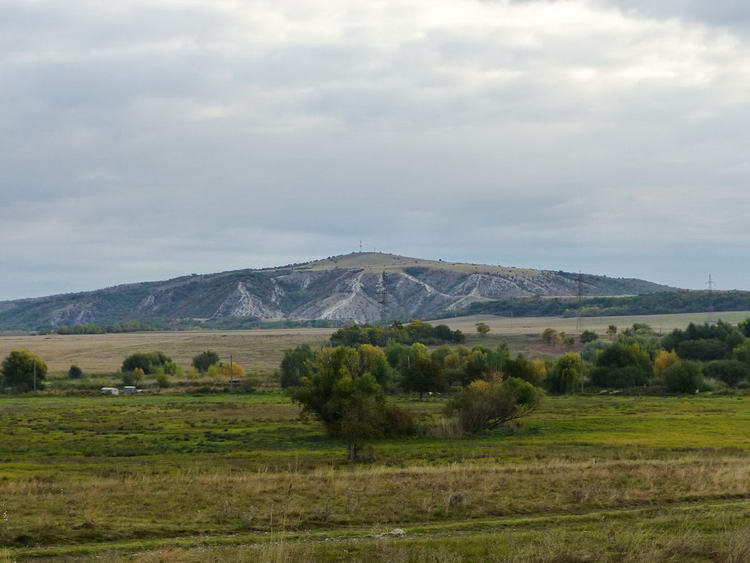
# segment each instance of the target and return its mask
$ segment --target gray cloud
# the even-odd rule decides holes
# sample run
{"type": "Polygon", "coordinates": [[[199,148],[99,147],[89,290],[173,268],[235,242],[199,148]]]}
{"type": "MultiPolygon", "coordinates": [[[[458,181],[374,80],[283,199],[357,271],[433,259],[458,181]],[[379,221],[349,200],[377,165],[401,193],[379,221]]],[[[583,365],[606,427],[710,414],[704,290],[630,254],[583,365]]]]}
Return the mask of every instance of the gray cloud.
{"type": "Polygon", "coordinates": [[[0,6],[0,225],[0,298],[43,294],[181,274],[284,263],[354,250],[362,238],[366,247],[423,256],[638,276],[696,288],[710,269],[725,287],[746,287],[747,267],[728,258],[747,246],[748,175],[750,66],[744,34],[725,31],[722,21],[740,21],[750,10],[701,12],[699,3],[644,3],[631,10],[609,1],[501,2],[398,0],[387,5],[335,2],[132,2],[116,4],[92,1],[30,3],[11,0],[0,6]]]}

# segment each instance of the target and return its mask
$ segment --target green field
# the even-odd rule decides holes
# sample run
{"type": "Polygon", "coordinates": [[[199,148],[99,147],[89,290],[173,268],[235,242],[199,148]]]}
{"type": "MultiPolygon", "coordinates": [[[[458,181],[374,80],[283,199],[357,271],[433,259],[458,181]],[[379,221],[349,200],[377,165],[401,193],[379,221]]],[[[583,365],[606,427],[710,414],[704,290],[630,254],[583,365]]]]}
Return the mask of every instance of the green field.
{"type": "MultiPolygon", "coordinates": [[[[435,430],[413,439],[374,442],[375,460],[367,464],[347,465],[342,444],[326,436],[318,423],[299,419],[298,409],[279,393],[247,395],[158,395],[114,398],[52,397],[0,399],[0,536],[6,558],[172,561],[195,560],[332,560],[457,561],[461,560],[536,561],[632,560],[731,561],[730,550],[750,549],[750,397],[637,398],[612,396],[553,398],[521,427],[472,438],[443,437],[435,430]],[[383,534],[396,528],[406,531],[402,538],[383,534]]],[[[424,424],[440,419],[441,400],[401,402],[417,411],[424,424]]]]}

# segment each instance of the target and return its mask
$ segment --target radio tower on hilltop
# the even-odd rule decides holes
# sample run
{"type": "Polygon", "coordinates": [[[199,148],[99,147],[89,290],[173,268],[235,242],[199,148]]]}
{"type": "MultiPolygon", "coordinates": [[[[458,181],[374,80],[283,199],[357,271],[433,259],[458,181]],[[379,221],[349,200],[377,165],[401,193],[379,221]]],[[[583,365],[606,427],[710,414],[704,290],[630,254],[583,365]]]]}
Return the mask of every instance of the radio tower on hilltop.
{"type": "Polygon", "coordinates": [[[712,325],[716,323],[714,312],[715,313],[714,305],[713,291],[715,284],[712,278],[712,274],[709,274],[708,281],[705,283],[708,288],[708,324],[712,325]]]}

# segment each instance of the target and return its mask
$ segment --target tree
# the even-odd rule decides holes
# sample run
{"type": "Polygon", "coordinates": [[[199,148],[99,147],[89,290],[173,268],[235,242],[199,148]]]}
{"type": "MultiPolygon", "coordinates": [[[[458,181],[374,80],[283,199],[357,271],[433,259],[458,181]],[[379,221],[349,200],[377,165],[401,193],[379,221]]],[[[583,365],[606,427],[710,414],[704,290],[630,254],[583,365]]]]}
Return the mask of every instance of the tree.
{"type": "Polygon", "coordinates": [[[306,344],[302,344],[291,350],[286,350],[280,365],[280,383],[282,388],[286,388],[299,385],[302,378],[309,375],[309,362],[313,360],[315,355],[311,347],[306,344]]]}
{"type": "Polygon", "coordinates": [[[584,344],[597,340],[599,338],[597,334],[593,331],[589,330],[586,330],[581,333],[579,337],[579,341],[584,344]]]}
{"type": "Polygon", "coordinates": [[[546,385],[549,390],[554,393],[572,393],[576,391],[583,380],[584,368],[583,360],[579,354],[567,353],[558,358],[553,368],[546,378],[546,385]]]}
{"type": "Polygon", "coordinates": [[[537,369],[534,363],[530,361],[522,354],[518,354],[517,358],[506,360],[503,370],[506,376],[523,380],[537,386],[541,385],[544,374],[537,369]]]}
{"type": "Polygon", "coordinates": [[[680,393],[694,393],[700,390],[704,384],[702,371],[699,363],[691,361],[682,361],[672,365],[664,371],[663,377],[666,387],[670,391],[680,393]]]}
{"type": "Polygon", "coordinates": [[[649,356],[638,343],[630,343],[618,341],[604,349],[598,356],[595,369],[591,372],[591,380],[593,384],[602,387],[624,388],[637,386],[646,384],[652,369],[649,356]]]}
{"type": "Polygon", "coordinates": [[[137,369],[141,369],[145,375],[149,375],[155,373],[157,369],[161,368],[164,373],[171,375],[177,373],[178,367],[170,358],[161,352],[157,351],[156,352],[140,353],[135,353],[129,356],[123,361],[122,372],[132,372],[137,369]]]}
{"type": "Polygon", "coordinates": [[[321,350],[310,365],[310,375],[303,377],[298,386],[288,388],[287,392],[294,401],[302,405],[304,411],[322,422],[330,435],[344,439],[348,446],[348,460],[356,461],[365,441],[387,435],[400,435],[411,430],[413,425],[406,424],[411,418],[408,414],[386,404],[384,392],[372,374],[360,371],[359,355],[356,349],[341,346],[321,350]]]}
{"type": "Polygon", "coordinates": [[[740,361],[750,366],[750,338],[741,344],[737,346],[733,349],[732,355],[733,359],[740,361]]]}
{"type": "Polygon", "coordinates": [[[654,374],[656,377],[661,379],[665,370],[671,366],[681,361],[677,353],[673,351],[662,350],[658,352],[654,361],[654,374]]]}
{"type": "Polygon", "coordinates": [[[707,339],[701,339],[683,340],[676,346],[676,350],[680,358],[707,362],[722,359],[728,359],[731,355],[731,350],[726,343],[717,338],[709,338],[707,339]]]}
{"type": "Polygon", "coordinates": [[[234,362],[230,364],[226,364],[212,365],[209,369],[207,373],[210,377],[219,378],[224,378],[228,380],[242,380],[245,376],[245,370],[238,364],[234,362]]]}
{"type": "Polygon", "coordinates": [[[47,373],[47,364],[37,355],[27,350],[17,350],[11,352],[3,361],[0,367],[0,372],[3,376],[4,386],[12,388],[16,392],[26,392],[41,389],[47,373]]]}
{"type": "Polygon", "coordinates": [[[449,415],[456,415],[463,430],[468,433],[475,433],[496,428],[509,422],[527,415],[534,411],[541,403],[543,396],[543,391],[525,381],[513,378],[502,381],[494,381],[478,380],[473,382],[456,395],[447,405],[446,410],[449,415]]]}
{"type": "Polygon", "coordinates": [[[720,380],[730,387],[736,387],[741,383],[746,382],[750,382],[750,366],[743,362],[736,360],[719,360],[706,365],[703,370],[704,377],[720,380]]]}
{"type": "Polygon", "coordinates": [[[83,377],[83,372],[82,370],[79,366],[75,365],[71,365],[68,371],[68,378],[73,379],[79,379],[83,377]]]}
{"type": "Polygon", "coordinates": [[[609,325],[606,332],[609,337],[612,338],[616,335],[618,331],[618,327],[615,325],[609,325]]]}
{"type": "Polygon", "coordinates": [[[557,331],[552,328],[546,328],[542,334],[542,341],[546,344],[551,346],[556,343],[556,339],[557,331]]]}
{"type": "Polygon", "coordinates": [[[203,373],[207,372],[210,367],[220,363],[220,357],[215,351],[207,350],[193,357],[192,362],[192,366],[200,372],[203,373]]]}
{"type": "Polygon", "coordinates": [[[481,323],[477,323],[476,328],[477,334],[478,332],[481,337],[486,337],[486,336],[491,330],[491,328],[486,323],[480,322],[481,323]]]}
{"type": "Polygon", "coordinates": [[[420,401],[423,397],[424,393],[445,391],[447,387],[445,376],[441,363],[435,359],[431,358],[427,352],[420,352],[415,355],[411,365],[402,372],[402,385],[405,391],[419,393],[420,401]]]}

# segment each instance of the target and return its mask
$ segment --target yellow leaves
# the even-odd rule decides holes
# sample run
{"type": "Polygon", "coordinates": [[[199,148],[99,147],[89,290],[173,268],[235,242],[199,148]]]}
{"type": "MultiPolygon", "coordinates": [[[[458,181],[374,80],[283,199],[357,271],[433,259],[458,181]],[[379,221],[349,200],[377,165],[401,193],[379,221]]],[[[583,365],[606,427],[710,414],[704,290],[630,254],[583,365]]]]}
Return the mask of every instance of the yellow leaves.
{"type": "Polygon", "coordinates": [[[665,350],[661,350],[657,355],[654,361],[654,372],[657,377],[661,378],[666,370],[673,365],[681,361],[679,357],[675,351],[669,352],[665,350]]]}

